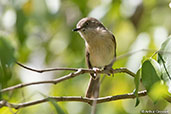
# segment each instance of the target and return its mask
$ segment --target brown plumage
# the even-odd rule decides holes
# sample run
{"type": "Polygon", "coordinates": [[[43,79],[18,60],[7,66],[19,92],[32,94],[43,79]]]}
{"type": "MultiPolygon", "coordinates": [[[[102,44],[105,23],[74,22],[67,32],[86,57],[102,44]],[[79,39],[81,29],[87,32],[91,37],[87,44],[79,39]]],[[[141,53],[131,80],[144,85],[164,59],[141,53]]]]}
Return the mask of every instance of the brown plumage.
{"type": "MultiPolygon", "coordinates": [[[[96,19],[91,17],[87,17],[82,19],[78,22],[77,27],[74,31],[78,31],[83,39],[84,39],[86,48],[86,59],[88,67],[88,68],[92,69],[93,68],[111,68],[113,64],[114,60],[114,59],[116,56],[116,43],[114,35],[108,30],[107,30],[101,22],[96,19]]],[[[93,97],[97,98],[99,96],[100,82],[100,76],[95,74],[91,73],[90,81],[88,87],[86,95],[86,97],[93,97]]]]}

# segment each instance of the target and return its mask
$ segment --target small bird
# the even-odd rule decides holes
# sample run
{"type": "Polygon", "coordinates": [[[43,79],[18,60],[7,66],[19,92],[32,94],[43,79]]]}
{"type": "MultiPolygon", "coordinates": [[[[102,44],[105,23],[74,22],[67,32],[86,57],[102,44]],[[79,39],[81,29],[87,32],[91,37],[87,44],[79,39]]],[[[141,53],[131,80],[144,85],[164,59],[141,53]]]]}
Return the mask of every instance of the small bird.
{"type": "MultiPolygon", "coordinates": [[[[101,22],[94,18],[90,17],[85,17],[87,18],[83,18],[78,22],[76,28],[72,30],[74,31],[78,31],[81,36],[84,40],[85,41],[86,53],[86,61],[89,69],[93,69],[97,70],[103,68],[105,69],[112,68],[112,66],[116,57],[116,41],[114,35],[107,29],[104,26],[101,22]]],[[[95,73],[90,73],[91,76],[90,79],[86,95],[86,97],[91,98],[97,98],[99,97],[100,81],[100,74],[96,75],[95,73]]]]}

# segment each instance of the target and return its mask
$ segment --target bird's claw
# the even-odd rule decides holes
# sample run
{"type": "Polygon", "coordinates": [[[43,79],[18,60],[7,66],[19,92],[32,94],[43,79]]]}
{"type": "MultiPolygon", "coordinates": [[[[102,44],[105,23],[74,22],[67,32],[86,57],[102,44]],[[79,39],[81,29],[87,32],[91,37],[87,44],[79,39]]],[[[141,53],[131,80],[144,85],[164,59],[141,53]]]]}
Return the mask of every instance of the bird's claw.
{"type": "Polygon", "coordinates": [[[103,69],[109,77],[112,73],[112,76],[114,76],[113,72],[113,68],[111,67],[104,67],[104,69],[103,69]]]}

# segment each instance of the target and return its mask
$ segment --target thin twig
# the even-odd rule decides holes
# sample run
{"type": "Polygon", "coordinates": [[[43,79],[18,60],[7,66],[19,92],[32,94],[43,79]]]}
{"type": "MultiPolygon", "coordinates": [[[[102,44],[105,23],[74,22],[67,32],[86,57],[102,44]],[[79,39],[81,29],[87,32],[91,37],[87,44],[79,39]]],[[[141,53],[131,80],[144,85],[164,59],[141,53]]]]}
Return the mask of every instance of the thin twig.
{"type": "Polygon", "coordinates": [[[121,59],[132,55],[136,53],[143,52],[148,52],[146,51],[151,52],[156,52],[157,50],[143,49],[139,49],[141,50],[132,51],[124,54],[117,57],[116,60],[117,61],[121,59]]]}
{"type": "Polygon", "coordinates": [[[163,65],[165,71],[170,80],[171,80],[171,77],[166,67],[165,63],[166,63],[164,59],[163,58],[159,52],[158,54],[159,58],[160,58],[163,65]]]}
{"type": "Polygon", "coordinates": [[[128,74],[133,77],[135,77],[137,75],[128,69],[123,67],[120,68],[114,69],[112,70],[112,74],[119,73],[124,73],[128,74]]]}
{"type": "MultiPolygon", "coordinates": [[[[90,98],[78,96],[71,96],[61,97],[49,96],[49,97],[38,100],[22,103],[17,104],[13,103],[10,103],[4,100],[0,101],[0,108],[5,106],[7,107],[11,106],[9,107],[17,109],[26,107],[42,103],[47,102],[50,100],[48,99],[52,99],[56,101],[57,102],[71,101],[80,102],[84,102],[90,104],[92,104],[93,101],[96,100],[98,105],[98,103],[103,103],[113,101],[124,99],[129,99],[137,97],[133,94],[135,93],[129,93],[127,94],[118,95],[114,96],[110,96],[97,98],[90,98]]],[[[147,95],[147,91],[145,90],[138,92],[138,96],[140,97],[145,96],[147,95]]]]}
{"type": "Polygon", "coordinates": [[[96,108],[97,104],[97,100],[95,100],[97,99],[93,100],[91,110],[91,114],[96,114],[96,110],[97,106],[96,108]]]}
{"type": "Polygon", "coordinates": [[[66,70],[71,71],[76,71],[79,69],[77,68],[50,68],[41,70],[35,69],[32,68],[22,64],[18,62],[15,63],[22,67],[28,70],[33,71],[39,73],[41,73],[53,71],[61,71],[63,70],[68,71],[66,70]]]}
{"type": "Polygon", "coordinates": [[[165,51],[159,50],[145,49],[139,49],[141,50],[132,51],[124,54],[117,57],[116,60],[117,61],[121,59],[132,55],[136,53],[143,52],[150,52],[154,53],[152,52],[159,53],[166,53],[171,54],[171,51],[165,51]]]}
{"type": "Polygon", "coordinates": [[[81,72],[88,73],[101,73],[102,74],[107,73],[105,74],[109,73],[113,73],[111,74],[118,73],[126,73],[134,77],[136,75],[128,69],[126,68],[121,68],[123,67],[115,69],[103,70],[99,70],[98,72],[92,69],[78,68],[51,68],[39,70],[38,69],[34,69],[30,67],[24,65],[18,62],[16,62],[18,65],[28,70],[40,73],[52,71],[59,71],[63,70],[68,71],[78,71],[80,69],[83,71],[81,72]]]}

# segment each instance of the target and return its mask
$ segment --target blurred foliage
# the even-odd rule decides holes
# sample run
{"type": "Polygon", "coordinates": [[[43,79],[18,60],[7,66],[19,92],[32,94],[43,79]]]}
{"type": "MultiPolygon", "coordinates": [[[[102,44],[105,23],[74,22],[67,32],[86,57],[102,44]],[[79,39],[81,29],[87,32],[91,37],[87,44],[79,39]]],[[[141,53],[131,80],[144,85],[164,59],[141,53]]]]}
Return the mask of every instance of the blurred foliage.
{"type": "MultiPolygon", "coordinates": [[[[12,76],[12,67],[14,63],[15,59],[14,54],[14,50],[12,46],[11,46],[9,42],[7,42],[5,38],[1,37],[0,38],[0,54],[1,52],[0,57],[0,89],[7,87],[7,84],[10,79],[12,76]]],[[[0,98],[1,100],[1,96],[0,98]]]]}
{"type": "MultiPolygon", "coordinates": [[[[168,82],[168,84],[165,82],[170,81],[171,81],[170,79],[166,81],[162,79],[163,71],[161,70],[161,66],[155,60],[150,58],[151,59],[146,60],[143,64],[141,69],[139,70],[143,72],[141,74],[142,78],[142,82],[144,86],[147,91],[148,95],[156,102],[160,99],[161,99],[167,96],[169,97],[171,95],[170,90],[170,86],[168,82]]],[[[139,86],[139,84],[137,83],[134,84],[137,86],[139,86]]],[[[171,73],[169,72],[168,72],[169,74],[171,73]]],[[[164,49],[163,51],[165,51],[164,49]]],[[[165,70],[164,68],[163,70],[165,70]]],[[[168,75],[167,76],[168,78],[168,75]]]]}
{"type": "MultiPolygon", "coordinates": [[[[72,32],[72,29],[75,28],[76,24],[81,18],[89,16],[95,17],[104,23],[105,26],[114,33],[117,43],[117,56],[131,51],[135,51],[141,49],[146,49],[159,50],[162,44],[171,33],[171,8],[169,8],[169,4],[170,0],[0,0],[0,89],[19,83],[23,83],[56,78],[66,74],[69,72],[57,72],[40,74],[28,71],[14,64],[15,60],[19,61],[31,67],[39,69],[54,67],[86,67],[84,53],[84,40],[76,33],[72,32]]],[[[88,74],[84,74],[73,79],[68,80],[56,85],[46,85],[32,86],[1,94],[0,95],[0,99],[5,99],[11,102],[19,103],[20,102],[31,101],[36,99],[43,98],[39,93],[43,93],[47,96],[51,95],[58,96],[84,96],[89,78],[88,74]]],[[[139,98],[140,104],[135,108],[135,100],[123,100],[101,104],[97,105],[97,114],[138,114],[142,109],[157,110],[167,110],[171,113],[170,104],[162,99],[158,100],[155,104],[149,97],[139,98]]],[[[101,96],[105,96],[123,94],[133,91],[135,87],[134,84],[134,79],[124,74],[117,74],[113,77],[105,77],[101,87],[101,96]]],[[[154,66],[148,58],[154,53],[142,51],[133,55],[119,60],[114,64],[113,68],[126,67],[135,72],[141,67],[141,62],[143,58],[149,63],[146,68],[147,70],[151,69],[156,73],[154,66]]],[[[5,107],[0,109],[0,113],[5,114],[10,114],[17,111],[17,114],[33,114],[42,113],[44,114],[55,113],[53,107],[47,103],[37,105],[17,110],[10,109],[5,107]]],[[[64,102],[60,102],[58,107],[60,107],[70,114],[85,114],[90,113],[91,109],[89,105],[84,103],[64,102]]],[[[163,92],[158,90],[166,87],[159,83],[152,86],[154,92],[163,92]]],[[[161,55],[166,63],[166,68],[170,70],[170,63],[166,62],[168,58],[170,61],[170,54],[161,55]]],[[[140,90],[145,89],[142,85],[136,82],[136,88],[140,90]]],[[[163,44],[162,49],[165,49],[166,44],[163,44]]],[[[160,66],[163,63],[159,60],[160,66]]],[[[166,72],[163,69],[162,72],[166,72]]]]}

